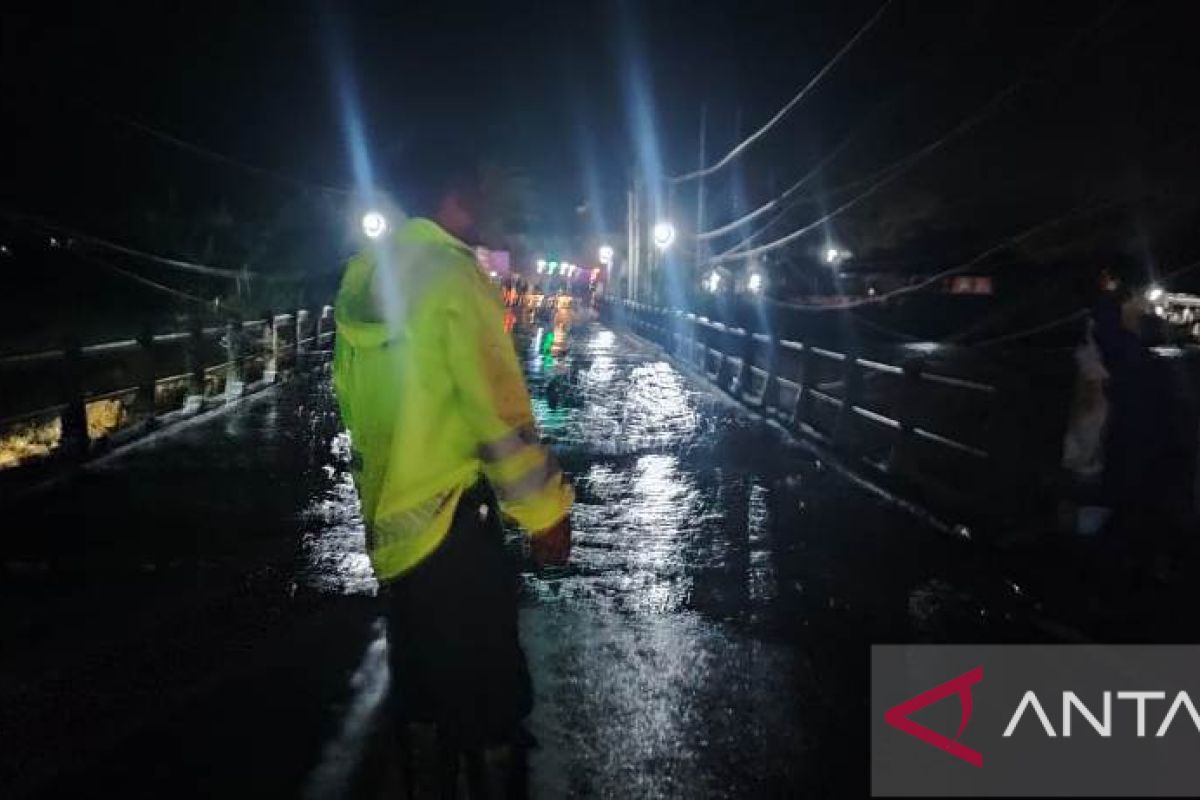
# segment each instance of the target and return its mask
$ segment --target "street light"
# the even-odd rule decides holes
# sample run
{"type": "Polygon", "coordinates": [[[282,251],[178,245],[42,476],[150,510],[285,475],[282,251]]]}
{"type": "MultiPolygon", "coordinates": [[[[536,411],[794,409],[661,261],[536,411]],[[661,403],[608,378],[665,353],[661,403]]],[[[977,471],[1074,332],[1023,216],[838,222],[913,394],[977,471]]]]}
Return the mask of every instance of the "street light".
{"type": "Polygon", "coordinates": [[[1146,293],[1147,300],[1152,303],[1157,303],[1162,300],[1165,293],[1161,287],[1156,285],[1149,288],[1146,293]]]}
{"type": "Polygon", "coordinates": [[[763,287],[763,275],[758,272],[754,272],[749,275],[747,283],[748,290],[753,293],[759,293],[763,287]]]}
{"type": "Polygon", "coordinates": [[[610,245],[605,244],[600,247],[598,253],[599,262],[605,266],[611,266],[615,253],[614,248],[610,245]]]}
{"type": "Polygon", "coordinates": [[[665,250],[671,246],[676,236],[676,232],[674,226],[670,222],[664,221],[659,221],[654,225],[652,233],[655,246],[661,250],[665,250]]]}
{"type": "Polygon", "coordinates": [[[362,219],[362,228],[365,235],[369,238],[374,239],[378,239],[386,233],[388,227],[387,220],[381,212],[373,210],[367,212],[362,219]]]}
{"type": "Polygon", "coordinates": [[[715,270],[713,270],[705,280],[704,284],[707,291],[713,294],[717,293],[720,287],[721,277],[720,273],[715,270]]]}
{"type": "Polygon", "coordinates": [[[828,266],[835,266],[848,259],[853,255],[850,251],[833,246],[827,246],[822,253],[822,259],[828,266]]]}

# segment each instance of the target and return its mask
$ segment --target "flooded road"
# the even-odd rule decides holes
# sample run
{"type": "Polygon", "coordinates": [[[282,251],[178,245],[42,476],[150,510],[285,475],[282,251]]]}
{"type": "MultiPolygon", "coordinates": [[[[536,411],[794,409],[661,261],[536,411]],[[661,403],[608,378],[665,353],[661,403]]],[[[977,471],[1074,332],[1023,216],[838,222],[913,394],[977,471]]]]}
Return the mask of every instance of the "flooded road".
{"type": "MultiPolygon", "coordinates": [[[[542,432],[576,484],[575,547],[569,567],[523,575],[522,631],[537,691],[529,781],[534,796],[742,797],[806,792],[811,796],[866,795],[869,644],[876,641],[1044,641],[1029,619],[1027,599],[971,544],[939,534],[853,485],[772,430],[683,375],[650,346],[594,323],[517,327],[542,432]]],[[[369,755],[387,682],[385,650],[348,462],[327,378],[313,375],[96,465],[74,480],[8,512],[18,536],[6,543],[3,623],[6,646],[2,664],[0,785],[11,795],[233,796],[380,797],[383,778],[369,755]]]]}

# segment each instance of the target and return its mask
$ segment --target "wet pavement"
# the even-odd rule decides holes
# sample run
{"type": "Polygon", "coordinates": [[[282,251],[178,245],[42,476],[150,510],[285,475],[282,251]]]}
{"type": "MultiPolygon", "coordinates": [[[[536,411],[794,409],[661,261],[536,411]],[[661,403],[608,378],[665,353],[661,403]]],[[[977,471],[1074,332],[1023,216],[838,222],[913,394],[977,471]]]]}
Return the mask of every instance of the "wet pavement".
{"type": "MultiPolygon", "coordinates": [[[[1030,600],[993,559],[969,542],[939,533],[853,484],[725,399],[689,380],[649,345],[593,324],[517,326],[541,428],[576,484],[575,547],[569,567],[524,575],[522,631],[534,676],[537,705],[529,726],[541,745],[531,756],[528,780],[534,796],[736,797],[799,794],[840,797],[866,795],[869,644],[884,641],[1053,641],[1030,600]]],[[[327,377],[314,374],[97,464],[73,481],[6,510],[0,682],[0,794],[11,796],[381,797],[388,788],[371,750],[379,746],[377,710],[387,687],[386,652],[341,432],[327,377]]]]}

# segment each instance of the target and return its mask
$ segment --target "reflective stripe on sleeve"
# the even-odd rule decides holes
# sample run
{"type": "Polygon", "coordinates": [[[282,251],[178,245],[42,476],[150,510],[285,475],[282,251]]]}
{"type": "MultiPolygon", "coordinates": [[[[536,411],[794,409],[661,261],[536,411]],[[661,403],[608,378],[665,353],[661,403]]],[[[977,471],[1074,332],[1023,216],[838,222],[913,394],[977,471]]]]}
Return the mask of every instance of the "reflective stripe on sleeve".
{"type": "Polygon", "coordinates": [[[536,466],[514,481],[501,483],[497,488],[502,501],[511,502],[517,502],[527,499],[540,491],[553,480],[561,476],[561,471],[555,459],[548,454],[543,462],[536,466]]]}
{"type": "Polygon", "coordinates": [[[536,444],[538,440],[536,432],[531,426],[524,426],[503,437],[488,443],[481,444],[479,448],[479,455],[484,461],[495,462],[512,456],[518,453],[525,447],[531,444],[536,444]]]}

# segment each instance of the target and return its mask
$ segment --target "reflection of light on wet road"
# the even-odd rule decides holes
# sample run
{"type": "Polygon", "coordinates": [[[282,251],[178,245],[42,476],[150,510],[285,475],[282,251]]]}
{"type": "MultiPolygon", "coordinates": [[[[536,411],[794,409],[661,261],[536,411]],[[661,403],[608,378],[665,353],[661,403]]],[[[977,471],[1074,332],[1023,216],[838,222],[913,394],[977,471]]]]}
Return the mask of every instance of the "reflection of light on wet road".
{"type": "Polygon", "coordinates": [[[592,354],[609,353],[613,350],[616,343],[616,336],[614,332],[608,329],[596,329],[588,343],[588,349],[592,354]]]}
{"type": "Polygon", "coordinates": [[[561,580],[560,590],[573,596],[607,600],[627,610],[668,611],[684,607],[690,599],[686,541],[700,521],[700,496],[689,476],[679,471],[675,455],[655,454],[640,457],[628,469],[606,464],[594,464],[579,480],[580,497],[574,515],[576,542],[574,558],[575,576],[561,580]]]}
{"type": "Polygon", "coordinates": [[[350,458],[350,441],[347,433],[342,432],[334,436],[331,446],[332,462],[324,467],[329,484],[322,489],[301,514],[300,564],[295,578],[299,585],[322,593],[339,594],[374,594],[377,586],[366,550],[364,531],[357,494],[348,466],[350,458]]]}
{"type": "Polygon", "coordinates": [[[306,783],[303,796],[307,800],[327,800],[345,796],[351,780],[363,757],[377,711],[383,702],[389,686],[388,645],[384,622],[380,620],[375,624],[374,637],[350,680],[352,694],[336,735],[323,749],[319,760],[306,783]]]}
{"type": "Polygon", "coordinates": [[[589,455],[631,453],[688,446],[712,422],[703,418],[701,407],[706,404],[701,394],[664,361],[654,357],[630,340],[618,340],[610,330],[589,329],[575,337],[583,339],[583,346],[554,367],[560,380],[569,380],[568,414],[547,404],[539,391],[545,364],[531,362],[531,387],[534,391],[534,405],[539,424],[560,452],[578,450],[589,455]]]}
{"type": "Polygon", "coordinates": [[[767,489],[757,481],[751,486],[749,498],[749,513],[747,523],[748,540],[750,547],[747,581],[751,601],[759,603],[769,601],[774,596],[776,576],[769,549],[770,545],[767,527],[769,523],[767,504],[767,489]]]}

